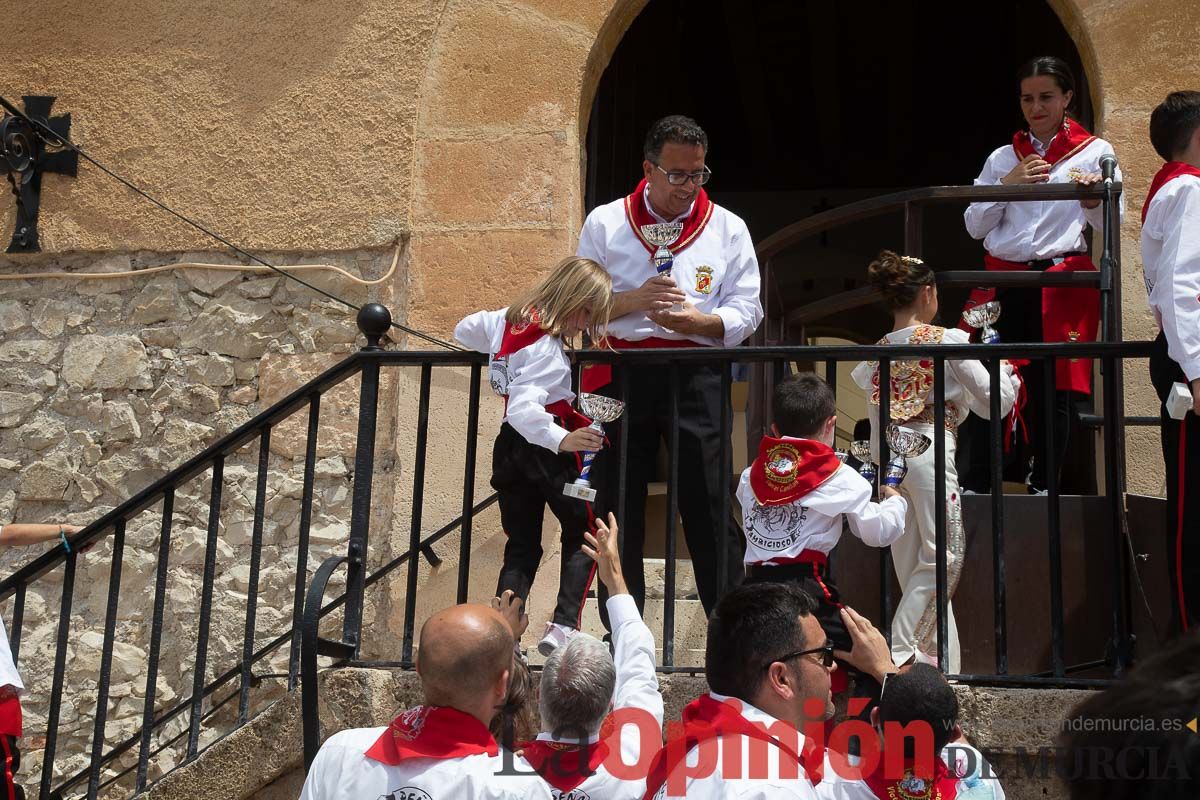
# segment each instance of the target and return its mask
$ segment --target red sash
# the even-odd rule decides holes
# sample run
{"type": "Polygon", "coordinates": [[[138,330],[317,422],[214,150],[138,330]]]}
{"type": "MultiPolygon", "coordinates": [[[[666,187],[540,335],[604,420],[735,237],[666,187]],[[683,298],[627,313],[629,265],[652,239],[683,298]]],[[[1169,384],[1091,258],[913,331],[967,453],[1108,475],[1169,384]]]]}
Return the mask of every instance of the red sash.
{"type": "Polygon", "coordinates": [[[0,690],[0,735],[18,737],[22,736],[23,728],[22,710],[19,697],[14,687],[7,686],[0,690]]]}
{"type": "Polygon", "coordinates": [[[525,759],[544,780],[564,794],[569,793],[589,777],[595,774],[609,753],[609,746],[603,742],[588,744],[571,744],[540,740],[535,740],[518,745],[525,759]]]}
{"type": "Polygon", "coordinates": [[[499,748],[487,727],[475,717],[453,708],[421,705],[403,712],[390,723],[387,729],[365,754],[368,758],[393,766],[412,758],[454,759],[477,754],[498,755],[499,748]]]}
{"type": "Polygon", "coordinates": [[[1185,175],[1192,175],[1200,178],[1200,169],[1183,162],[1172,161],[1165,163],[1156,174],[1152,181],[1142,209],[1142,221],[1144,225],[1152,201],[1159,190],[1173,179],[1185,175]]]}
{"type": "Polygon", "coordinates": [[[760,505],[773,506],[793,502],[814,490],[833,475],[841,465],[840,460],[831,448],[820,442],[809,439],[764,437],[760,441],[758,455],[751,466],[750,485],[756,500],[760,505]]]}
{"type": "MultiPolygon", "coordinates": [[[[1099,321],[1099,293],[1098,289],[1057,286],[1042,288],[1043,342],[1095,342],[1099,321]]],[[[1056,382],[1058,389],[1090,394],[1092,371],[1091,359],[1058,359],[1056,382]]],[[[1046,272],[1095,271],[1096,267],[1086,254],[1066,256],[1062,262],[1049,267],[1046,272]]],[[[997,271],[1028,270],[1028,264],[1004,261],[985,253],[984,261],[986,269],[997,271]]],[[[995,288],[976,288],[970,291],[964,310],[996,298],[995,288]]],[[[974,330],[960,320],[959,327],[968,332],[974,330]]],[[[1027,360],[1013,360],[1014,365],[1022,366],[1027,360]]]]}
{"type": "MultiPolygon", "coordinates": [[[[693,243],[703,230],[712,216],[714,205],[702,187],[698,192],[691,211],[684,221],[681,234],[669,248],[672,255],[677,255],[693,243]]],[[[641,225],[654,224],[658,222],[647,207],[645,200],[645,189],[647,182],[644,178],[638,185],[632,194],[626,197],[624,204],[627,220],[634,234],[652,257],[657,247],[646,240],[641,231],[641,225]]]]}
{"type": "Polygon", "coordinates": [[[819,782],[823,773],[824,753],[806,738],[802,757],[784,743],[772,737],[764,728],[752,723],[741,714],[742,701],[732,698],[721,702],[706,694],[684,707],[681,715],[684,724],[682,745],[670,742],[656,754],[650,765],[647,781],[647,788],[642,800],[651,800],[678,766],[684,762],[688,753],[702,742],[723,736],[740,735],[774,744],[787,756],[796,760],[814,785],[819,782]]]}
{"type": "Polygon", "coordinates": [[[1013,148],[1019,162],[1030,155],[1037,155],[1052,166],[1061,161],[1074,155],[1093,141],[1096,137],[1089,132],[1078,122],[1066,116],[1060,131],[1056,134],[1044,155],[1039,155],[1033,145],[1031,133],[1026,130],[1018,131],[1013,138],[1013,148]]]}
{"type": "Polygon", "coordinates": [[[895,800],[900,797],[909,800],[955,800],[957,792],[957,778],[951,774],[939,756],[934,761],[933,778],[918,777],[914,771],[914,761],[908,758],[904,761],[905,768],[903,777],[899,779],[885,777],[884,759],[880,759],[879,767],[872,774],[865,777],[864,781],[873,794],[880,800],[895,800]]]}

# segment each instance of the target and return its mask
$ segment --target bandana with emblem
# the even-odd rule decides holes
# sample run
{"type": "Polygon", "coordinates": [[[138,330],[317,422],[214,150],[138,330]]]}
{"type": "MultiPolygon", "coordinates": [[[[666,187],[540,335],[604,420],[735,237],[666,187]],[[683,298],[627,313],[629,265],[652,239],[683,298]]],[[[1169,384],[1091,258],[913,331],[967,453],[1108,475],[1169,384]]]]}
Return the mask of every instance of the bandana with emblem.
{"type": "Polygon", "coordinates": [[[841,463],[835,452],[828,446],[815,440],[786,437],[778,438],[764,436],[760,443],[758,455],[751,466],[750,485],[756,500],[760,505],[769,506],[791,503],[814,490],[836,472],[841,463]]]}
{"type": "Polygon", "coordinates": [[[609,753],[609,747],[604,741],[588,744],[563,743],[544,740],[535,740],[520,744],[519,749],[525,759],[545,781],[564,794],[569,793],[589,777],[595,774],[609,753]]]}
{"type": "Polygon", "coordinates": [[[903,776],[898,779],[886,777],[882,758],[879,767],[875,772],[864,779],[868,787],[876,797],[882,800],[955,800],[957,792],[957,780],[940,758],[935,758],[933,766],[933,776],[919,777],[913,760],[905,760],[903,776]]]}
{"type": "Polygon", "coordinates": [[[364,754],[369,758],[393,766],[414,758],[453,759],[477,754],[498,755],[499,748],[487,727],[473,716],[449,707],[421,705],[403,712],[395,718],[381,736],[364,754]]]}

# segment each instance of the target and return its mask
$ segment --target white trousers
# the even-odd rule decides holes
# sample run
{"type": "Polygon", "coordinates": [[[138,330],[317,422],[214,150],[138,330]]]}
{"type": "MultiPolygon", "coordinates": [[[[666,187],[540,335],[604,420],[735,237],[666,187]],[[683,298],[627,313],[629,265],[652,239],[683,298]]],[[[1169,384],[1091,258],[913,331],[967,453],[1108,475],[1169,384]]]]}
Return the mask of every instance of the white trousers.
{"type": "MultiPolygon", "coordinates": [[[[892,622],[892,653],[896,664],[902,664],[915,655],[920,660],[929,662],[937,658],[936,553],[936,516],[939,511],[935,504],[936,481],[935,464],[935,448],[932,444],[922,455],[908,459],[908,472],[900,488],[908,503],[904,535],[890,546],[894,567],[903,594],[892,622]]],[[[965,546],[965,540],[955,460],[956,440],[952,434],[945,433],[945,454],[946,540],[947,592],[952,597],[960,577],[965,546]]],[[[944,671],[958,674],[961,668],[959,639],[952,606],[947,602],[948,661],[944,671]]],[[[932,438],[934,427],[928,424],[909,423],[905,426],[932,438]]]]}

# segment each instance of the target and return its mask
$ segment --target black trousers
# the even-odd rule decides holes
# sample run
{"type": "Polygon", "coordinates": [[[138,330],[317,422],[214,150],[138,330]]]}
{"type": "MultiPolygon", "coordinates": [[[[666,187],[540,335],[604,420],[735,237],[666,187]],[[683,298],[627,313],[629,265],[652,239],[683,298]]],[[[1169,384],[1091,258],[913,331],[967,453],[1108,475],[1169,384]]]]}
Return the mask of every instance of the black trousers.
{"type": "MultiPolygon", "coordinates": [[[[594,574],[595,564],[581,549],[584,532],[592,526],[593,514],[591,504],[562,494],[564,485],[575,480],[580,472],[580,455],[573,453],[555,454],[540,446],[530,443],[506,422],[501,428],[494,447],[491,485],[498,492],[502,525],[507,537],[497,588],[497,595],[508,589],[527,601],[543,552],[541,543],[544,512],[547,505],[561,524],[562,556],[557,600],[553,621],[566,627],[579,628],[585,598],[594,574]]],[[[605,458],[602,450],[593,464],[593,477],[605,458]]]]}
{"type": "Polygon", "coordinates": [[[1187,383],[1186,377],[1177,363],[1169,358],[1165,336],[1160,331],[1150,359],[1150,376],[1158,396],[1164,404],[1161,409],[1160,430],[1166,477],[1167,501],[1167,551],[1173,614],[1171,633],[1200,626],[1200,418],[1190,412],[1181,420],[1172,419],[1167,414],[1165,402],[1174,382],[1187,383]]]}
{"type": "MultiPolygon", "coordinates": [[[[1005,471],[1015,470],[1010,477],[1018,482],[1027,478],[1026,466],[1032,459],[1030,485],[1039,490],[1047,488],[1045,451],[1047,426],[1044,413],[1045,391],[1054,392],[1054,462],[1060,474],[1071,439],[1079,423],[1078,405],[1083,397],[1080,393],[1057,389],[1055,385],[1046,386],[1042,361],[1033,361],[1020,370],[1026,392],[1026,403],[1021,412],[1030,439],[1026,443],[1018,429],[1011,450],[1005,454],[1005,471]]],[[[1001,317],[995,325],[1003,343],[1035,343],[1044,341],[1042,313],[1042,290],[1038,288],[1000,288],[995,298],[1002,304],[1001,317]]],[[[990,421],[971,415],[960,433],[961,456],[958,461],[962,488],[984,493],[991,492],[990,447],[990,421]]]]}
{"type": "MultiPolygon", "coordinates": [[[[718,546],[726,549],[725,587],[737,584],[742,570],[741,534],[734,527],[730,509],[735,508],[730,485],[721,486],[722,458],[731,472],[732,450],[721,451],[721,370],[714,364],[683,365],[679,370],[678,411],[679,437],[677,497],[679,509],[701,601],[707,615],[711,613],[719,599],[718,546]],[[722,516],[722,494],[729,498],[726,513],[722,516]]],[[[622,381],[628,381],[628,406],[618,421],[604,425],[614,449],[624,426],[628,426],[628,453],[623,466],[615,456],[605,460],[604,481],[597,502],[602,511],[614,510],[623,531],[622,570],[639,610],[644,610],[645,592],[644,568],[645,512],[648,482],[654,481],[660,440],[670,442],[672,419],[669,372],[663,367],[631,367],[614,371],[614,381],[599,391],[615,399],[622,396],[622,381]],[[624,508],[615,509],[622,465],[626,470],[626,492],[624,508]]]]}

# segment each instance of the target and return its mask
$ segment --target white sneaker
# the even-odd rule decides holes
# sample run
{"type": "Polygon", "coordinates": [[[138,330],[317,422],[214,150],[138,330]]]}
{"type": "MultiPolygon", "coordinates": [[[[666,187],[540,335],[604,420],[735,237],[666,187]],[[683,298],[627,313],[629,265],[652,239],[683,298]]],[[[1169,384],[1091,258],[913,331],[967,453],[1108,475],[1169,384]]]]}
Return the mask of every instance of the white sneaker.
{"type": "Polygon", "coordinates": [[[915,658],[915,663],[921,663],[930,665],[936,668],[938,665],[938,660],[937,656],[927,654],[917,649],[914,654],[915,658]]]}
{"type": "Polygon", "coordinates": [[[567,627],[550,621],[547,626],[543,637],[538,644],[538,652],[547,658],[559,647],[566,643],[578,630],[567,627]]]}

